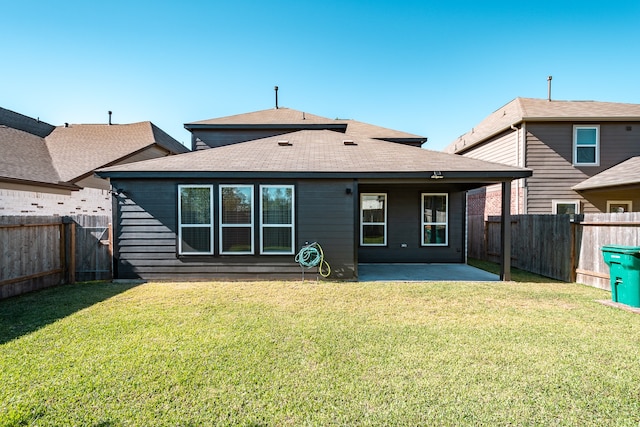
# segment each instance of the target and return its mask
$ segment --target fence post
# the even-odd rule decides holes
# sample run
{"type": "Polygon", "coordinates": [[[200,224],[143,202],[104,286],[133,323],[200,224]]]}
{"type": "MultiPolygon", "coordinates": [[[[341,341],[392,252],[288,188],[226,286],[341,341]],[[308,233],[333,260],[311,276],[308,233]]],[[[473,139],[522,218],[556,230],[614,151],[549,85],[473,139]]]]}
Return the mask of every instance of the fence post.
{"type": "Polygon", "coordinates": [[[114,272],[113,251],[113,246],[114,248],[113,239],[113,229],[112,224],[110,221],[108,224],[108,235],[109,243],[108,250],[110,262],[109,264],[110,268],[110,272],[111,278],[112,280],[114,277],[114,272]]]}
{"type": "Polygon", "coordinates": [[[570,227],[571,225],[571,234],[570,238],[571,250],[571,254],[570,277],[570,282],[576,282],[577,278],[577,274],[576,249],[576,229],[578,225],[576,222],[578,220],[574,218],[571,222],[570,227]]]}
{"type": "Polygon", "coordinates": [[[63,222],[69,230],[66,233],[65,250],[66,254],[65,257],[66,261],[65,265],[66,273],[66,282],[70,284],[75,284],[76,260],[75,252],[76,246],[76,224],[72,217],[64,216],[63,222]]]}
{"type": "Polygon", "coordinates": [[[66,227],[65,222],[63,218],[59,226],[59,243],[60,257],[59,261],[60,263],[60,267],[62,271],[61,275],[61,279],[62,283],[67,283],[67,276],[66,253],[66,227]]]}
{"type": "Polygon", "coordinates": [[[501,228],[501,260],[500,277],[502,281],[511,281],[511,213],[510,209],[511,205],[511,181],[502,182],[502,205],[501,228]]]}

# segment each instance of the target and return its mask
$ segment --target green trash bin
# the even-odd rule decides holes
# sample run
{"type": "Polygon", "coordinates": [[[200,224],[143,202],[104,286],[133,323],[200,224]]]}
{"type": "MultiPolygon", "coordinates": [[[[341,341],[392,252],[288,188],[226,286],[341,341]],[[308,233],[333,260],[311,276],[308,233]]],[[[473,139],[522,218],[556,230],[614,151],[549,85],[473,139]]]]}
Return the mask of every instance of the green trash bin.
{"type": "Polygon", "coordinates": [[[640,247],[616,245],[606,245],[601,248],[604,259],[610,270],[610,280],[612,300],[633,307],[640,307],[640,247]]]}

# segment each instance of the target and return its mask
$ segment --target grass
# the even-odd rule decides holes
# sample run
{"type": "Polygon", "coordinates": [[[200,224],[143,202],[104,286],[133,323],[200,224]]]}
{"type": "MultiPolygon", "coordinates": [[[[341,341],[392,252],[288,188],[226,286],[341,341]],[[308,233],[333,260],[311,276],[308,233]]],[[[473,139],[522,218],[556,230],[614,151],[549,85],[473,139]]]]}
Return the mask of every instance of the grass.
{"type": "MultiPolygon", "coordinates": [[[[563,283],[563,282],[542,276],[513,267],[511,267],[511,280],[516,282],[535,283],[563,283]]],[[[468,264],[474,267],[499,275],[500,273],[500,265],[492,262],[475,259],[468,259],[468,264]]]]}
{"type": "Polygon", "coordinates": [[[640,316],[593,302],[608,297],[607,292],[574,284],[556,283],[380,283],[288,282],[218,283],[149,283],[137,286],[105,283],[80,284],[54,288],[0,302],[0,425],[163,426],[238,425],[243,426],[408,425],[476,426],[481,425],[637,426],[640,421],[640,316]]]}

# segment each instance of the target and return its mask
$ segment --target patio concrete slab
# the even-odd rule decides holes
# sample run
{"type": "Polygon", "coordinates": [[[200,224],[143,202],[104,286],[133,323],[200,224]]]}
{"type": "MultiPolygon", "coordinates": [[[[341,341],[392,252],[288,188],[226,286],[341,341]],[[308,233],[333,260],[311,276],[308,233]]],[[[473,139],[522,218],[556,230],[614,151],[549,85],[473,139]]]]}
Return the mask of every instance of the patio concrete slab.
{"type": "Polygon", "coordinates": [[[396,263],[389,263],[377,264],[358,264],[359,281],[402,281],[406,282],[425,281],[463,281],[467,282],[480,281],[500,281],[499,276],[476,268],[465,264],[434,263],[430,264],[396,263]]]}

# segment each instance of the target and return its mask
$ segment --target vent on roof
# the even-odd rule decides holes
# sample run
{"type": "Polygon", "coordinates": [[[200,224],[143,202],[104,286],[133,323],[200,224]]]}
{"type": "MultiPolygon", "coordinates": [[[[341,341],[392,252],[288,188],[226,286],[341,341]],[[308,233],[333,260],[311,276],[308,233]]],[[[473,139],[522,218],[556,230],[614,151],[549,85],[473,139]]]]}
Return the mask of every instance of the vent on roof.
{"type": "Polygon", "coordinates": [[[347,146],[354,146],[358,144],[356,143],[352,140],[343,140],[343,144],[347,146]]]}
{"type": "Polygon", "coordinates": [[[279,140],[278,143],[279,146],[292,146],[292,144],[287,140],[279,140]]]}
{"type": "Polygon", "coordinates": [[[275,108],[278,109],[278,88],[279,90],[278,86],[276,86],[274,87],[275,93],[275,108]]]}

